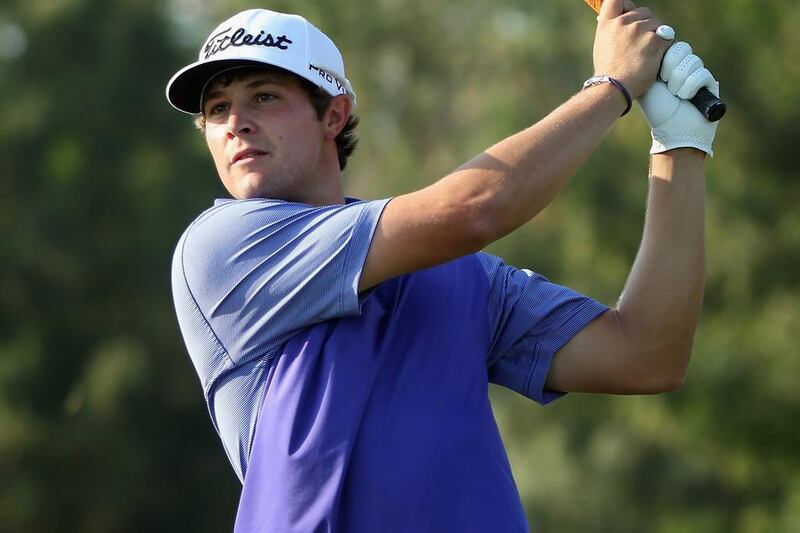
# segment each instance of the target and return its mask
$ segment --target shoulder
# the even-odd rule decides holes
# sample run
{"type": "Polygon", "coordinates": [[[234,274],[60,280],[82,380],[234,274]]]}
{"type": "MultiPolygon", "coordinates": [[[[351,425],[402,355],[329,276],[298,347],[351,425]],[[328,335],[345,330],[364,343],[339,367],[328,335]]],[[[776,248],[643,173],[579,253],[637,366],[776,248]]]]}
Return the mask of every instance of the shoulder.
{"type": "Polygon", "coordinates": [[[347,206],[316,207],[305,204],[272,199],[221,200],[199,215],[189,226],[179,241],[176,252],[184,261],[201,264],[218,259],[222,260],[233,257],[252,256],[255,251],[263,252],[269,248],[274,248],[303,236],[326,230],[324,222],[347,206]]]}
{"type": "MultiPolygon", "coordinates": [[[[270,288],[275,290],[299,280],[316,280],[320,277],[311,275],[327,266],[351,266],[360,268],[365,252],[359,253],[354,248],[366,248],[378,217],[387,200],[371,201],[351,201],[345,204],[319,207],[306,204],[270,199],[219,201],[212,207],[201,214],[192,222],[179,241],[173,259],[173,280],[180,279],[192,286],[211,286],[231,291],[238,282],[259,283],[270,281],[270,288]]],[[[342,275],[341,267],[336,274],[342,275]]]]}
{"type": "Polygon", "coordinates": [[[314,230],[326,228],[326,222],[338,221],[345,225],[357,223],[369,213],[378,215],[388,200],[364,201],[354,201],[344,204],[318,207],[300,203],[271,199],[249,199],[241,200],[218,201],[215,205],[198,216],[185,232],[186,243],[194,245],[212,242],[218,244],[235,242],[243,240],[251,240],[254,236],[263,237],[275,236],[288,229],[294,229],[293,233],[307,233],[314,230]]]}
{"type": "Polygon", "coordinates": [[[303,204],[292,203],[267,199],[252,199],[250,200],[241,200],[219,201],[213,206],[202,213],[189,225],[181,240],[189,247],[203,247],[211,244],[220,245],[242,235],[247,235],[249,231],[255,228],[265,228],[288,219],[312,208],[303,204]]]}
{"type": "Polygon", "coordinates": [[[217,276],[222,269],[229,269],[233,264],[230,259],[246,254],[247,244],[267,229],[295,215],[302,210],[302,204],[293,204],[276,200],[261,199],[257,200],[241,200],[217,201],[214,205],[197,216],[189,225],[178,240],[172,259],[173,284],[178,280],[193,284],[217,276]]]}

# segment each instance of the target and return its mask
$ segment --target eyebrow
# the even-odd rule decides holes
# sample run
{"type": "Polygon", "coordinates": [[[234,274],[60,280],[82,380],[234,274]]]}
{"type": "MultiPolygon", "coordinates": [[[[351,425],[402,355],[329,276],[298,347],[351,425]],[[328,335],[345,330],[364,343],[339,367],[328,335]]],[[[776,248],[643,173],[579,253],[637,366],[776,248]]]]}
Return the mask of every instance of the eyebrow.
{"type": "MultiPolygon", "coordinates": [[[[274,84],[278,84],[277,78],[274,78],[268,75],[262,75],[246,84],[246,88],[250,89],[259,87],[263,85],[274,84]]],[[[203,101],[206,102],[214,98],[221,97],[224,93],[224,89],[216,89],[204,94],[203,101]]]]}

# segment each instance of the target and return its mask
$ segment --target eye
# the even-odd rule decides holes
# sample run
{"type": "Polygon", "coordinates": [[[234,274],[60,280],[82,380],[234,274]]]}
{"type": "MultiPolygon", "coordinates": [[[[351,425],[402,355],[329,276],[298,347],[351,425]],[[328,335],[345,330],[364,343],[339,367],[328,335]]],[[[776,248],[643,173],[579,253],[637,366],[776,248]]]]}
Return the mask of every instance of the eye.
{"type": "Polygon", "coordinates": [[[205,114],[210,117],[218,116],[225,113],[228,110],[229,106],[227,103],[223,102],[212,103],[208,108],[208,110],[205,114]]]}
{"type": "Polygon", "coordinates": [[[258,93],[256,96],[256,101],[260,103],[267,103],[277,98],[277,96],[271,93],[267,93],[263,92],[262,93],[258,93]]]}

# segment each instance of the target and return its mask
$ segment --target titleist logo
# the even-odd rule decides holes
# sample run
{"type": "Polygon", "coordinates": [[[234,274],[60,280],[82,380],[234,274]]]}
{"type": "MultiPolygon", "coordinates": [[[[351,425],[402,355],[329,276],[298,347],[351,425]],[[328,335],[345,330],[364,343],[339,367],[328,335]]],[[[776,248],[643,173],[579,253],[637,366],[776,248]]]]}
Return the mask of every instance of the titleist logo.
{"type": "Polygon", "coordinates": [[[206,59],[214,55],[231,47],[254,46],[274,47],[285,51],[292,42],[286,35],[275,37],[272,34],[262,31],[257,35],[249,34],[245,28],[239,28],[235,30],[229,28],[210,37],[207,42],[203,50],[206,59]]]}

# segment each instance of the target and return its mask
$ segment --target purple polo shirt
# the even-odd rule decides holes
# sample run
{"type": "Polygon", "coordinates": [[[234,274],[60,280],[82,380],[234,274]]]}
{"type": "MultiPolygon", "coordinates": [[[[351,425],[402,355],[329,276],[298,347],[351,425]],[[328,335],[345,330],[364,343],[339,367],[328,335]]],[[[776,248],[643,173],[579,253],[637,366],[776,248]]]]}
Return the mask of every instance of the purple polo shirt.
{"type": "Polygon", "coordinates": [[[390,280],[361,295],[356,288],[374,229],[387,200],[318,208],[274,200],[222,201],[199,217],[180,239],[173,263],[173,289],[181,330],[205,391],[211,417],[231,462],[244,485],[236,521],[235,532],[495,532],[528,531],[528,526],[488,398],[488,382],[501,384],[544,404],[560,395],[543,387],[554,353],[607,307],[530,272],[509,267],[496,257],[481,253],[390,280]]]}

